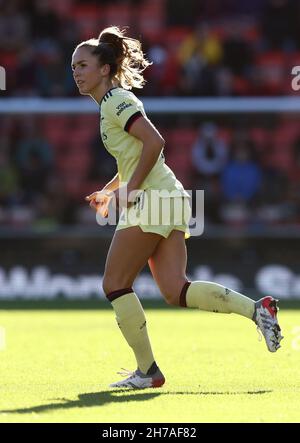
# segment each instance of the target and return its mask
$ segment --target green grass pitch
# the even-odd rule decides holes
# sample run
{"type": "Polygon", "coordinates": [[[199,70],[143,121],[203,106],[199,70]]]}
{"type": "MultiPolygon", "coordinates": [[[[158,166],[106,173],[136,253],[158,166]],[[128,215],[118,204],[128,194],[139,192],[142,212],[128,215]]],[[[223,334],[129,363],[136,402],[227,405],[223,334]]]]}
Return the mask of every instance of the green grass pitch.
{"type": "Polygon", "coordinates": [[[122,368],[135,369],[135,360],[116,325],[113,310],[1,310],[0,315],[0,325],[5,331],[5,348],[0,351],[1,379],[0,390],[0,422],[96,422],[100,423],[133,422],[159,423],[214,422],[300,422],[300,382],[299,373],[300,351],[300,310],[281,309],[279,317],[285,339],[280,350],[274,354],[268,352],[264,341],[259,342],[255,326],[250,320],[233,314],[229,315],[168,308],[164,309],[146,309],[149,331],[156,360],[166,377],[166,383],[162,388],[137,391],[118,391],[108,388],[108,384],[121,378],[115,373],[122,368]]]}

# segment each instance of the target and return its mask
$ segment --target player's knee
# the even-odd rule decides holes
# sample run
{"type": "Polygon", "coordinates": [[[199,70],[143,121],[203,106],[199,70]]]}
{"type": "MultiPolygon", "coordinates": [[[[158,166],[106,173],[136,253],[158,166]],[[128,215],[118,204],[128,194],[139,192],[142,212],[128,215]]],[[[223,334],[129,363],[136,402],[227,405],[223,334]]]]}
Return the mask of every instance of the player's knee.
{"type": "Polygon", "coordinates": [[[121,289],[116,287],[116,282],[114,282],[112,278],[105,276],[104,277],[102,283],[102,287],[105,295],[107,296],[110,293],[118,289],[121,289]]]}
{"type": "Polygon", "coordinates": [[[129,288],[132,286],[132,282],[128,281],[129,280],[124,277],[119,277],[107,275],[104,275],[103,279],[102,284],[103,291],[106,296],[111,293],[117,291],[121,290],[125,288],[129,288]]]}
{"type": "Polygon", "coordinates": [[[167,304],[175,306],[179,306],[179,299],[177,291],[172,291],[164,290],[163,293],[164,298],[167,304]]]}
{"type": "Polygon", "coordinates": [[[173,278],[173,280],[164,281],[164,282],[161,281],[159,286],[166,302],[167,304],[175,306],[180,306],[180,294],[183,286],[186,282],[186,278],[184,277],[180,277],[176,278],[173,278]]]}
{"type": "Polygon", "coordinates": [[[104,275],[103,279],[102,284],[103,291],[106,296],[111,292],[114,291],[115,287],[113,280],[109,276],[105,275],[104,275]]]}

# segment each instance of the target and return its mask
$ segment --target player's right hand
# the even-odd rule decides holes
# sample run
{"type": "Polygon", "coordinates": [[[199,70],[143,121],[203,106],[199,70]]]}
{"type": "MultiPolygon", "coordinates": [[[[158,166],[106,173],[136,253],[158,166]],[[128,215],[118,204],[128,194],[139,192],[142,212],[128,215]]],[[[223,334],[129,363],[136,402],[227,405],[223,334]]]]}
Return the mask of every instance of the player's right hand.
{"type": "Polygon", "coordinates": [[[101,191],[97,191],[85,197],[85,200],[89,202],[90,207],[94,209],[97,213],[98,211],[102,217],[106,218],[108,215],[108,207],[111,199],[113,195],[113,192],[105,190],[101,191]]]}

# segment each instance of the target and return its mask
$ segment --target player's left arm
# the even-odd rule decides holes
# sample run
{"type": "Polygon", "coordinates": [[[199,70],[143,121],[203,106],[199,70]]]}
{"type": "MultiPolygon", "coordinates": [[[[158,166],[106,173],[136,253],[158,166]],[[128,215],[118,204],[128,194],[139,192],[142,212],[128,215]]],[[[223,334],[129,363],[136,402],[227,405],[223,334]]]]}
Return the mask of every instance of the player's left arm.
{"type": "Polygon", "coordinates": [[[165,142],[161,135],[151,122],[146,118],[141,116],[133,122],[129,129],[129,134],[140,140],[143,144],[142,152],[139,161],[133,174],[127,185],[128,195],[131,191],[139,189],[141,185],[148,175],[154,166],[164,146],[165,142]]]}

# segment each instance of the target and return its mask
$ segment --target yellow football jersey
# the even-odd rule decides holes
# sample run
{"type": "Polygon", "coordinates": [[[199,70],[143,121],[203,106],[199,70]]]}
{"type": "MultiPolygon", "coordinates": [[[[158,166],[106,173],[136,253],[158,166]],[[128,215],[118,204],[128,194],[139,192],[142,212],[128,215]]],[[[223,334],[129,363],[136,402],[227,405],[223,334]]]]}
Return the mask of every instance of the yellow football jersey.
{"type": "MultiPolygon", "coordinates": [[[[108,152],[116,159],[117,163],[119,178],[120,182],[124,182],[128,183],[138,163],[142,150],[143,143],[138,139],[128,133],[133,122],[141,116],[147,118],[142,102],[130,91],[124,89],[119,87],[116,87],[109,90],[103,98],[100,104],[100,128],[102,140],[108,152]]],[[[140,189],[152,189],[172,191],[179,191],[178,194],[188,196],[180,181],[177,180],[172,170],[165,164],[163,150],[154,166],[140,187],[140,189]]]]}

